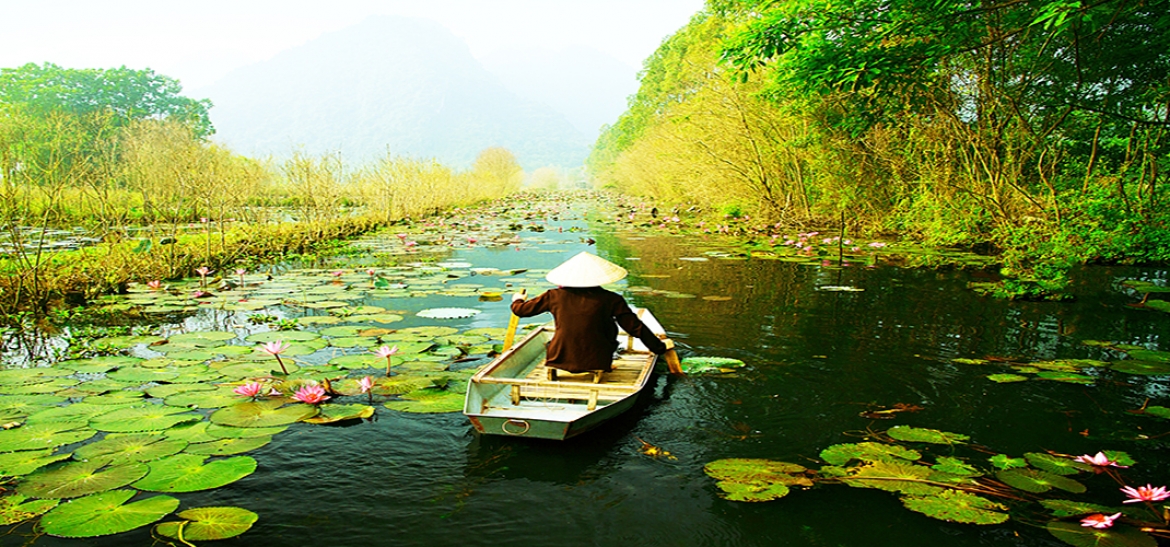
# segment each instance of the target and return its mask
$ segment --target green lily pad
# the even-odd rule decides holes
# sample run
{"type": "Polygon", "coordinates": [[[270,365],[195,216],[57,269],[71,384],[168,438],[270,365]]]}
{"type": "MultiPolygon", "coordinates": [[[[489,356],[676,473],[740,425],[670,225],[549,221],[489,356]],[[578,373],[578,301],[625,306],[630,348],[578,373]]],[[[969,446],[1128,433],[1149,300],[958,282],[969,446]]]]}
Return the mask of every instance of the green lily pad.
{"type": "Polygon", "coordinates": [[[684,371],[689,374],[717,373],[728,372],[728,369],[741,368],[745,366],[744,362],[738,359],[719,357],[703,357],[693,356],[681,359],[681,365],[684,371]]]}
{"type": "Polygon", "coordinates": [[[107,374],[108,378],[118,381],[139,384],[149,382],[167,382],[179,376],[178,372],[165,369],[127,367],[116,370],[107,374]]]}
{"type": "Polygon", "coordinates": [[[117,490],[84,497],[58,506],[44,515],[39,523],[46,534],[61,537],[93,537],[114,534],[129,531],[156,522],[176,509],[179,504],[178,500],[169,496],[155,496],[127,504],[124,503],[136,494],[133,490],[117,490]]]}
{"type": "Polygon", "coordinates": [[[205,463],[207,456],[188,454],[177,454],[149,463],[150,471],[145,477],[132,485],[141,490],[163,492],[190,492],[218,488],[234,482],[253,473],[257,464],[253,458],[246,456],[238,456],[205,463]]]}
{"type": "Polygon", "coordinates": [[[915,496],[908,496],[903,498],[903,503],[907,508],[934,518],[945,521],[984,525],[1001,523],[1009,520],[1009,515],[1003,511],[1007,511],[1007,507],[1003,505],[969,493],[952,489],[946,489],[935,495],[921,497],[915,496]]]}
{"type": "Polygon", "coordinates": [[[36,425],[30,425],[9,430],[0,431],[0,452],[5,452],[25,450],[40,450],[83,441],[95,435],[97,431],[76,423],[47,423],[36,425]]]}
{"type": "Polygon", "coordinates": [[[957,458],[943,456],[937,459],[937,463],[930,468],[936,471],[960,477],[974,477],[984,475],[981,471],[957,458]]]}
{"type": "Polygon", "coordinates": [[[208,349],[193,349],[183,346],[177,346],[175,347],[167,348],[167,354],[168,358],[181,361],[206,362],[217,358],[220,354],[208,349]]]}
{"type": "Polygon", "coordinates": [[[152,404],[144,406],[121,408],[107,414],[102,415],[90,421],[90,426],[100,431],[115,432],[126,432],[157,431],[169,428],[180,423],[202,420],[202,415],[184,412],[186,409],[163,405],[152,404]]]}
{"type": "Polygon", "coordinates": [[[920,442],[938,444],[959,444],[969,440],[970,436],[955,433],[947,432],[931,429],[920,428],[905,426],[896,426],[885,432],[892,438],[907,442],[920,442]]]}
{"type": "Polygon", "coordinates": [[[1145,410],[1145,414],[1165,419],[1170,419],[1170,408],[1166,407],[1153,405],[1154,406],[1148,406],[1145,410]]]}
{"type": "Polygon", "coordinates": [[[1147,361],[1132,359],[1118,361],[1113,363],[1112,369],[1119,372],[1137,375],[1170,375],[1170,363],[1166,362],[1147,361]]]}
{"type": "Polygon", "coordinates": [[[85,359],[80,359],[64,361],[56,364],[55,366],[81,373],[100,373],[124,366],[132,366],[143,361],[143,359],[134,357],[122,356],[102,356],[85,359]]]}
{"type": "Polygon", "coordinates": [[[364,337],[357,336],[353,337],[341,337],[330,339],[330,345],[334,347],[343,348],[361,347],[368,348],[379,344],[378,338],[372,337],[364,337]]]}
{"type": "MultiPolygon", "coordinates": [[[[358,370],[368,368],[380,368],[385,369],[386,363],[385,359],[372,354],[358,354],[354,355],[346,355],[337,357],[330,360],[329,364],[336,366],[343,369],[358,370]]],[[[392,357],[391,360],[397,359],[399,364],[402,362],[401,358],[397,358],[392,357]]]]}
{"type": "Polygon", "coordinates": [[[1045,492],[1055,487],[1073,493],[1082,493],[1086,491],[1086,486],[1072,479],[1044,471],[1032,469],[1010,469],[998,471],[995,476],[1001,481],[1016,488],[1030,492],[1045,492]]]}
{"type": "Polygon", "coordinates": [[[26,476],[20,483],[17,490],[20,494],[32,497],[45,499],[72,498],[114,489],[130,484],[146,475],[147,469],[145,465],[140,463],[131,463],[106,467],[106,461],[71,462],[50,468],[43,469],[26,476]]]}
{"type": "Polygon", "coordinates": [[[1152,537],[1135,528],[1126,526],[1117,526],[1107,529],[1099,529],[1081,526],[1080,523],[1055,521],[1047,524],[1048,531],[1054,536],[1075,547],[1157,547],[1158,542],[1152,537]]]}
{"type": "Polygon", "coordinates": [[[192,332],[174,335],[168,338],[169,342],[175,344],[189,344],[197,346],[210,347],[214,347],[230,340],[237,338],[237,334],[232,332],[220,331],[202,331],[200,332],[192,332]]]}
{"type": "Polygon", "coordinates": [[[315,416],[302,421],[314,424],[329,424],[352,420],[367,419],[374,415],[375,410],[374,407],[360,404],[348,404],[344,405],[336,404],[323,404],[318,407],[320,412],[315,416]]]}
{"type": "Polygon", "coordinates": [[[1170,363],[1170,351],[1160,351],[1150,350],[1140,347],[1127,346],[1123,347],[1119,346],[1118,349],[1124,349],[1132,360],[1148,361],[1166,363],[1170,363]]]}
{"type": "Polygon", "coordinates": [[[1010,374],[1005,373],[1001,374],[993,374],[986,376],[988,379],[998,383],[1009,383],[1027,381],[1028,377],[1016,374],[1010,374]]]}
{"type": "Polygon", "coordinates": [[[733,459],[716,460],[704,466],[704,472],[719,481],[717,485],[721,491],[721,496],[728,500],[756,502],[780,498],[788,494],[790,485],[811,486],[812,482],[805,476],[796,476],[807,471],[805,467],[794,464],[763,459],[733,459]]]}
{"type": "MultiPolygon", "coordinates": [[[[0,476],[20,476],[29,474],[44,466],[70,457],[71,453],[55,454],[53,449],[44,449],[42,450],[31,450],[0,454],[0,476]]],[[[1,503],[6,498],[0,498],[1,503]]]]}
{"type": "Polygon", "coordinates": [[[261,401],[240,403],[219,409],[211,415],[210,420],[216,424],[239,427],[269,427],[289,424],[309,418],[317,414],[318,410],[314,405],[297,404],[285,406],[283,401],[275,400],[263,400],[261,401]]]}
{"type": "Polygon", "coordinates": [[[887,461],[873,460],[861,465],[848,468],[847,478],[842,479],[843,483],[855,487],[870,488],[903,493],[912,496],[932,496],[941,494],[945,489],[925,483],[933,473],[930,468],[904,461],[887,461]]]}
{"type": "Polygon", "coordinates": [[[74,374],[71,370],[54,368],[34,367],[35,368],[13,369],[0,370],[0,385],[10,386],[41,383],[51,379],[74,374]]]}
{"type": "Polygon", "coordinates": [[[916,451],[897,446],[871,442],[832,445],[821,452],[820,457],[827,462],[834,465],[844,465],[853,459],[866,460],[906,461],[913,461],[921,458],[921,454],[916,451]]]}
{"type": "MultiPolygon", "coordinates": [[[[98,405],[83,403],[75,403],[70,405],[49,407],[28,416],[25,424],[64,423],[84,423],[90,420],[117,410],[121,406],[115,405],[98,405]]],[[[132,404],[131,400],[126,403],[132,404]]]]}
{"type": "Polygon", "coordinates": [[[154,386],[147,388],[146,392],[150,397],[164,399],[172,395],[195,391],[211,391],[216,389],[215,386],[199,383],[180,383],[178,384],[170,384],[154,386]]]}
{"type": "Polygon", "coordinates": [[[237,507],[202,507],[189,509],[175,515],[184,520],[179,522],[165,522],[158,525],[155,530],[161,535],[175,539],[181,538],[186,541],[209,541],[225,539],[238,536],[247,531],[259,519],[256,513],[237,507]]]}
{"type": "Polygon", "coordinates": [[[112,391],[102,395],[85,397],[82,402],[89,405],[112,405],[117,406],[138,405],[143,403],[142,398],[144,394],[142,391],[132,390],[123,390],[119,391],[112,391]]]}
{"type": "Polygon", "coordinates": [[[254,436],[256,437],[227,438],[209,442],[190,444],[184,452],[191,454],[215,456],[220,456],[240,454],[262,447],[271,441],[272,436],[254,436]]]}
{"type": "Polygon", "coordinates": [[[392,410],[413,413],[436,413],[457,412],[463,409],[464,393],[452,390],[420,389],[403,395],[401,400],[387,402],[384,406],[392,410]]]}
{"type": "Polygon", "coordinates": [[[187,447],[187,441],[172,439],[157,434],[131,434],[115,437],[108,437],[99,441],[80,447],[74,451],[73,458],[77,460],[118,464],[129,462],[144,462],[175,454],[187,447]]]}
{"type": "Polygon", "coordinates": [[[9,395],[23,395],[46,394],[54,393],[70,387],[78,385],[81,381],[71,378],[63,378],[57,377],[41,383],[10,386],[0,385],[0,394],[9,395]]]}
{"type": "Polygon", "coordinates": [[[12,494],[0,498],[0,526],[5,526],[20,523],[38,516],[57,506],[61,501],[56,499],[38,500],[31,500],[27,497],[17,494],[12,494]]]}
{"type": "Polygon", "coordinates": [[[1122,509],[1084,502],[1059,499],[1046,499],[1039,501],[1043,506],[1053,512],[1054,516],[1063,518],[1066,517],[1097,513],[1108,514],[1112,514],[1123,511],[1122,509]]]}
{"type": "Polygon", "coordinates": [[[292,342],[316,340],[320,338],[319,334],[308,331],[271,331],[269,332],[259,333],[248,336],[245,340],[252,343],[265,343],[269,342],[280,341],[291,344],[292,342]]]}
{"type": "MultiPolygon", "coordinates": [[[[217,370],[223,377],[234,379],[255,378],[283,373],[280,364],[275,360],[270,357],[261,361],[241,363],[225,366],[217,370]]],[[[291,359],[283,359],[285,369],[291,374],[299,370],[299,366],[293,363],[291,359]]]]}
{"type": "Polygon", "coordinates": [[[1036,374],[1037,378],[1041,379],[1086,385],[1094,383],[1095,378],[1091,376],[1079,374],[1063,372],[1045,371],[1041,371],[1036,374]]]}
{"type": "Polygon", "coordinates": [[[209,436],[216,439],[232,439],[267,436],[272,436],[283,432],[287,430],[289,426],[261,427],[241,427],[227,426],[216,424],[210,424],[206,431],[209,436]]]}
{"type": "Polygon", "coordinates": [[[170,439],[181,440],[191,443],[210,442],[218,439],[209,435],[207,431],[211,424],[205,420],[200,422],[180,424],[168,429],[163,432],[164,436],[170,439]]]}
{"type": "Polygon", "coordinates": [[[358,333],[362,331],[364,327],[356,326],[336,326],[334,327],[326,328],[319,331],[322,336],[335,337],[351,337],[358,336],[358,333]]]}
{"type": "Polygon", "coordinates": [[[1074,475],[1084,471],[1090,471],[1094,468],[1090,465],[1079,462],[1069,458],[1060,457],[1042,453],[1025,453],[1024,456],[1031,465],[1039,469],[1061,475],[1074,475]]]}

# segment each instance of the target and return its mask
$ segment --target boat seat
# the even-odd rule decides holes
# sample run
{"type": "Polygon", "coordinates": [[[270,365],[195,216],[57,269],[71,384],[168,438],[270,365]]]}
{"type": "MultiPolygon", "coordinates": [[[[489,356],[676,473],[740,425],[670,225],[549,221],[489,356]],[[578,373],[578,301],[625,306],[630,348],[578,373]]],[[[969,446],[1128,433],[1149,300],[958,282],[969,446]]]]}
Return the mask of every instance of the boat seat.
{"type": "Polygon", "coordinates": [[[597,370],[593,371],[587,371],[579,373],[573,373],[564,371],[551,367],[547,367],[547,376],[549,381],[558,381],[558,374],[592,374],[592,381],[595,385],[601,383],[602,377],[606,371],[597,370]]]}

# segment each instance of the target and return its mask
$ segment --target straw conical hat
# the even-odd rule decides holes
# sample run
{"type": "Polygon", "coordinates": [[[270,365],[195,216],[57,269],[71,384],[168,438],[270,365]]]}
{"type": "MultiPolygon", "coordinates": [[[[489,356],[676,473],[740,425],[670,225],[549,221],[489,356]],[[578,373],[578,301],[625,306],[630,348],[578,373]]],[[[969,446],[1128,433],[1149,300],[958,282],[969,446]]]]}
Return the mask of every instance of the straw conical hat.
{"type": "Polygon", "coordinates": [[[564,287],[593,287],[615,282],[626,277],[627,271],[623,268],[588,252],[581,252],[555,268],[546,275],[546,279],[553,284],[564,287]]]}

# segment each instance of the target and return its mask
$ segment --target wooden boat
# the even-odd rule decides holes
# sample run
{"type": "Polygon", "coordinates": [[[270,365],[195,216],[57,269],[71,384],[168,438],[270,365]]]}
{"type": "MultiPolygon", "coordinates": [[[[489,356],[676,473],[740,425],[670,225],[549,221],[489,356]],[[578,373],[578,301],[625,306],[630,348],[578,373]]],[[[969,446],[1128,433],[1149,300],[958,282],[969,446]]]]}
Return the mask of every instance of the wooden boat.
{"type": "MultiPolygon", "coordinates": [[[[546,347],[556,329],[550,324],[535,329],[514,346],[508,349],[471,378],[465,400],[464,413],[479,432],[487,434],[562,440],[581,434],[628,410],[649,383],[657,358],[640,340],[626,334],[619,334],[619,357],[614,360],[612,371],[600,374],[589,372],[575,374],[557,370],[556,380],[549,379],[549,368],[545,365],[546,347]]],[[[656,334],[665,335],[664,329],[647,309],[635,309],[643,323],[656,334]]],[[[677,359],[672,350],[667,353],[668,359],[677,359]]],[[[673,349],[673,341],[666,339],[667,347],[673,349]]]]}

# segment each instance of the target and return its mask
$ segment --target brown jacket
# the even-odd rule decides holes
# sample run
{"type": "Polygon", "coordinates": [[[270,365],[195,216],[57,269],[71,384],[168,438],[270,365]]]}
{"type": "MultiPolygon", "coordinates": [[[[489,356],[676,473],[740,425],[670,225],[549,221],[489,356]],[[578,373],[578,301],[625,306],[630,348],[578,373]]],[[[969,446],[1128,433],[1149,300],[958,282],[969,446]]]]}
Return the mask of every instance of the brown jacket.
{"type": "Polygon", "coordinates": [[[530,300],[512,302],[511,311],[519,317],[530,317],[546,312],[552,312],[557,330],[547,347],[547,365],[570,372],[596,370],[611,371],[613,356],[619,345],[617,338],[618,326],[639,339],[654,353],[661,354],[666,351],[665,344],[640,321],[620,295],[599,287],[579,288],[562,287],[550,290],[530,300]]]}

